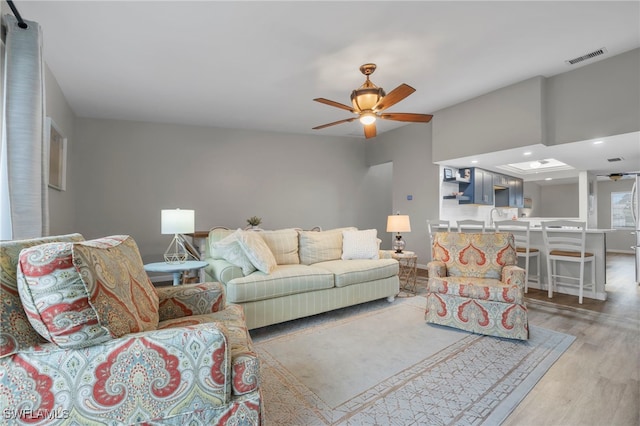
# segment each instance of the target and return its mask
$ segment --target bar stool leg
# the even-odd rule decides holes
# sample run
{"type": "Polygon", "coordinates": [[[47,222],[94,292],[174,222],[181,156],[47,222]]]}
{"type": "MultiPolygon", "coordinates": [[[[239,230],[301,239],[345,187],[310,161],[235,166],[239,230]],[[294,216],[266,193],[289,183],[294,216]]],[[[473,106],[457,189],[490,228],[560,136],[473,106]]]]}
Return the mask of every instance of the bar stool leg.
{"type": "Polygon", "coordinates": [[[548,259],[547,263],[548,263],[547,267],[548,271],[548,298],[552,298],[553,296],[553,277],[555,274],[555,260],[552,260],[548,259]]]}
{"type": "Polygon", "coordinates": [[[580,272],[579,293],[579,304],[582,304],[583,302],[584,279],[584,260],[580,262],[580,272]]]}
{"type": "Polygon", "coordinates": [[[525,268],[525,285],[524,292],[527,293],[528,293],[529,272],[529,262],[530,258],[529,257],[529,253],[526,253],[525,268]]]}

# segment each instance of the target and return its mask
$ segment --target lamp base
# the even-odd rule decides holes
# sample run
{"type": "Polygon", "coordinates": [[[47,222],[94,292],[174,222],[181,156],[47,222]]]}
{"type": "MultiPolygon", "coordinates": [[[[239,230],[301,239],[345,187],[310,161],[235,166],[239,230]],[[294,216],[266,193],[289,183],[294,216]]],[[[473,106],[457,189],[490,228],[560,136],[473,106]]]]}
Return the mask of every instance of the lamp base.
{"type": "Polygon", "coordinates": [[[186,262],[188,258],[189,254],[182,240],[182,238],[179,234],[175,234],[173,239],[164,254],[164,259],[166,263],[171,264],[181,264],[186,262]]]}
{"type": "Polygon", "coordinates": [[[395,251],[397,253],[402,253],[403,249],[404,249],[406,244],[402,238],[402,237],[398,232],[398,235],[396,235],[396,240],[393,242],[392,247],[395,251]]]}

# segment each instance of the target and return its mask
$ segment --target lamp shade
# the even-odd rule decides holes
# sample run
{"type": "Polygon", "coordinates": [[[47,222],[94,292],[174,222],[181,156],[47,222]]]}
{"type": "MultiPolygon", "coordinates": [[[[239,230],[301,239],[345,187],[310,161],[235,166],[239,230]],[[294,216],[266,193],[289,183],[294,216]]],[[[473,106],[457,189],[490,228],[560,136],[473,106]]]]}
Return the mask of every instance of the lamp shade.
{"type": "Polygon", "coordinates": [[[195,230],[195,214],[193,210],[172,209],[174,210],[161,210],[161,234],[174,234],[193,233],[195,230]]]}
{"type": "Polygon", "coordinates": [[[411,232],[410,220],[409,215],[389,215],[387,222],[387,232],[411,232]]]}

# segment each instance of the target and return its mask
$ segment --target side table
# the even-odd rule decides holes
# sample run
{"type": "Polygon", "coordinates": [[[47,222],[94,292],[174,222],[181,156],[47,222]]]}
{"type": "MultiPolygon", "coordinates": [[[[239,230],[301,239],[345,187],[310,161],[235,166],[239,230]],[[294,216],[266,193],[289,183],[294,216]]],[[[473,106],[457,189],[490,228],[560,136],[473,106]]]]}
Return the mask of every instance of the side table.
{"type": "Polygon", "coordinates": [[[391,257],[399,261],[399,277],[401,284],[401,288],[415,293],[416,291],[417,261],[417,257],[414,251],[404,251],[400,253],[393,252],[391,257]]]}
{"type": "Polygon", "coordinates": [[[208,262],[202,261],[184,261],[186,262],[175,264],[171,264],[164,262],[158,262],[146,264],[144,265],[144,269],[149,272],[158,272],[173,273],[173,285],[175,286],[180,284],[180,277],[182,272],[192,270],[198,270],[208,266],[208,262]]]}

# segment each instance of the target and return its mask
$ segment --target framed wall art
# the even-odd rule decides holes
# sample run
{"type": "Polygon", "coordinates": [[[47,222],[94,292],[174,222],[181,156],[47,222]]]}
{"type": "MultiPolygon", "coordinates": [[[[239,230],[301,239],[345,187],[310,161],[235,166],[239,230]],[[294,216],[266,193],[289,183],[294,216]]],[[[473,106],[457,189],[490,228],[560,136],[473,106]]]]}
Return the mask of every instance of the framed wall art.
{"type": "Polygon", "coordinates": [[[51,118],[47,116],[46,123],[47,130],[45,134],[46,141],[45,142],[49,150],[49,179],[48,186],[61,191],[66,191],[66,178],[67,156],[67,138],[63,136],[61,130],[51,118]]]}

